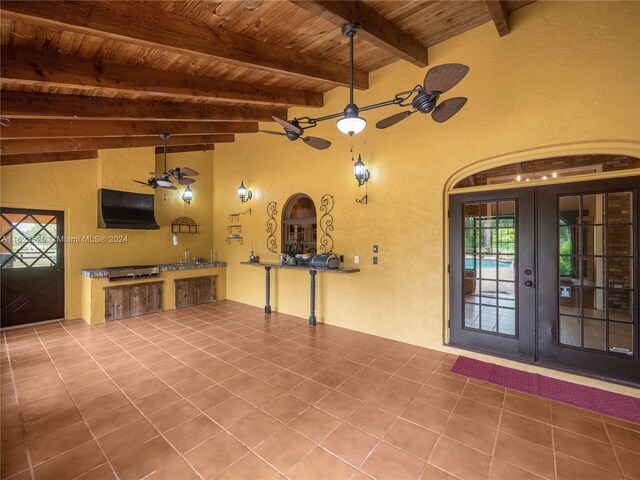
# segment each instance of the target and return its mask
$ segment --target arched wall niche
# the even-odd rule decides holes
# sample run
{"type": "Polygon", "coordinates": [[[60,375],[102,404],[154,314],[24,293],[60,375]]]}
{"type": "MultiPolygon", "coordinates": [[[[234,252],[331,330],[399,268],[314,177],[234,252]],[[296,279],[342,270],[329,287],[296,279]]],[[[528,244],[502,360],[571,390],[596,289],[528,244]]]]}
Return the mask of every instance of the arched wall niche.
{"type": "Polygon", "coordinates": [[[289,254],[304,253],[315,253],[317,250],[317,216],[315,204],[309,195],[302,193],[296,193],[289,198],[285,204],[282,213],[282,251],[289,254]]]}

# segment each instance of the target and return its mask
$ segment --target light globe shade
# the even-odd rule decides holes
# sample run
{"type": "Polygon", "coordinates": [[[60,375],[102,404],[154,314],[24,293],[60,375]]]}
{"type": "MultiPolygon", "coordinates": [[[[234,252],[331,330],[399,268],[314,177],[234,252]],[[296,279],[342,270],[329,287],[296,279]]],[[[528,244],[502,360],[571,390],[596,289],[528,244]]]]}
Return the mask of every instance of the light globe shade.
{"type": "Polygon", "coordinates": [[[353,117],[349,116],[350,117],[345,116],[336,122],[337,127],[342,133],[350,135],[358,134],[365,128],[367,123],[366,120],[358,116],[353,117]]]}

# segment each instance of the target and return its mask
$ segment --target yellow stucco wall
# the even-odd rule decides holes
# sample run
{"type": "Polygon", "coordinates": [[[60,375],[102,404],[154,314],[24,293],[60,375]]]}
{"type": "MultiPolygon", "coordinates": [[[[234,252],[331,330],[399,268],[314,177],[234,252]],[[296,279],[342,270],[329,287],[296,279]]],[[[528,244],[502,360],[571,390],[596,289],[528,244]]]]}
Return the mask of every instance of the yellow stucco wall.
{"type": "Polygon", "coordinates": [[[127,241],[122,243],[66,243],[65,248],[65,318],[79,318],[87,308],[81,299],[82,283],[80,270],[117,265],[167,263],[180,260],[186,247],[192,256],[208,258],[212,243],[212,187],[213,155],[212,151],[176,154],[168,157],[169,166],[188,166],[197,170],[200,175],[192,186],[195,198],[189,206],[180,199],[184,186],[174,191],[158,189],[155,194],[155,214],[160,230],[97,229],[97,188],[108,188],[143,193],[153,193],[151,189],[136,185],[131,179],[146,180],[150,172],[162,167],[161,158],[157,159],[153,148],[130,149],[101,150],[97,160],[86,160],[13,166],[3,166],[1,170],[1,204],[6,207],[61,210],[65,212],[65,236],[73,238],[101,235],[127,236],[127,241]],[[178,246],[172,246],[170,222],[179,216],[190,216],[201,226],[199,235],[180,235],[178,246]]]}
{"type": "MultiPolygon", "coordinates": [[[[216,151],[214,183],[214,245],[227,262],[227,298],[259,306],[264,304],[264,272],[238,263],[248,258],[252,239],[255,252],[265,260],[278,259],[266,249],[266,205],[271,201],[278,201],[279,215],[288,197],[295,192],[309,193],[318,207],[323,194],[334,195],[334,252],[346,255],[346,266],[353,266],[353,255],[359,255],[361,273],[351,275],[319,274],[317,316],[322,321],[420,345],[441,347],[445,313],[443,261],[445,246],[443,194],[447,180],[469,164],[518,152],[537,150],[544,156],[559,152],[600,151],[602,144],[624,153],[640,153],[640,4],[636,2],[537,2],[511,14],[512,33],[500,39],[491,22],[429,49],[431,66],[456,61],[470,66],[470,74],[442,99],[457,96],[470,98],[463,110],[448,123],[438,124],[420,113],[387,130],[375,130],[375,122],[401,109],[390,107],[363,113],[369,124],[363,133],[353,137],[354,154],[360,153],[371,173],[369,184],[359,189],[352,173],[349,138],[339,133],[330,119],[307,133],[332,140],[333,147],[321,152],[278,136],[244,137],[216,151]],[[253,191],[252,214],[241,217],[245,245],[225,244],[223,231],[228,222],[227,215],[243,208],[234,192],[241,180],[253,191]],[[372,245],[379,245],[379,265],[372,265],[372,245]],[[361,206],[354,201],[367,192],[370,204],[361,206]]],[[[356,103],[362,106],[392,98],[395,93],[420,84],[427,71],[401,61],[370,74],[371,89],[355,94],[356,103]]],[[[273,308],[300,316],[308,316],[308,273],[296,271],[273,271],[273,308]]],[[[340,111],[348,101],[348,90],[339,87],[325,95],[325,109],[293,109],[288,116],[321,115],[340,111]]],[[[274,129],[275,124],[263,124],[261,128],[274,129]]]]}

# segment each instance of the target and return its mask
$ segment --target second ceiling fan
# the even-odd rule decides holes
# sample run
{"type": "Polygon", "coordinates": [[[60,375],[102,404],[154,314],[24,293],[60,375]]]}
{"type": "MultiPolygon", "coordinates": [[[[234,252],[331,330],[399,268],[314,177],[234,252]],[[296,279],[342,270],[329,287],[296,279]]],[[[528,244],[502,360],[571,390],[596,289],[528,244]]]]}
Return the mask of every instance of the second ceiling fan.
{"type": "Polygon", "coordinates": [[[163,140],[164,148],[164,172],[149,172],[153,177],[150,178],[145,182],[134,180],[133,181],[140,184],[148,186],[154,189],[159,187],[172,190],[177,190],[176,186],[172,183],[172,179],[174,179],[181,185],[188,185],[195,182],[195,179],[189,177],[197,176],[200,174],[196,171],[187,167],[182,168],[178,167],[167,170],[167,141],[170,135],[167,133],[162,133],[159,137],[163,140]]]}

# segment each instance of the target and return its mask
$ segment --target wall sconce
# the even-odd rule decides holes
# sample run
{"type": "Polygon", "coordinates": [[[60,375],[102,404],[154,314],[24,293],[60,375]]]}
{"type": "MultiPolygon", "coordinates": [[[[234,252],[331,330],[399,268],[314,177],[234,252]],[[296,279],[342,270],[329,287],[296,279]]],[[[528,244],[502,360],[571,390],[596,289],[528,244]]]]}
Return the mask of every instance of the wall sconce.
{"type": "Polygon", "coordinates": [[[239,186],[237,191],[238,195],[238,196],[241,200],[242,204],[252,199],[252,192],[247,190],[243,183],[243,181],[241,181],[241,185],[239,186]]]}
{"type": "Polygon", "coordinates": [[[172,244],[175,246],[177,246],[179,242],[178,241],[178,237],[177,233],[173,233],[172,236],[172,244]]]}
{"type": "Polygon", "coordinates": [[[354,165],[354,174],[359,186],[363,185],[368,181],[370,177],[370,173],[361,159],[361,155],[359,154],[357,162],[354,165]]]}
{"type": "Polygon", "coordinates": [[[190,188],[190,186],[187,186],[186,190],[183,192],[182,197],[183,201],[187,204],[190,205],[191,201],[193,198],[193,192],[190,188]]]}

